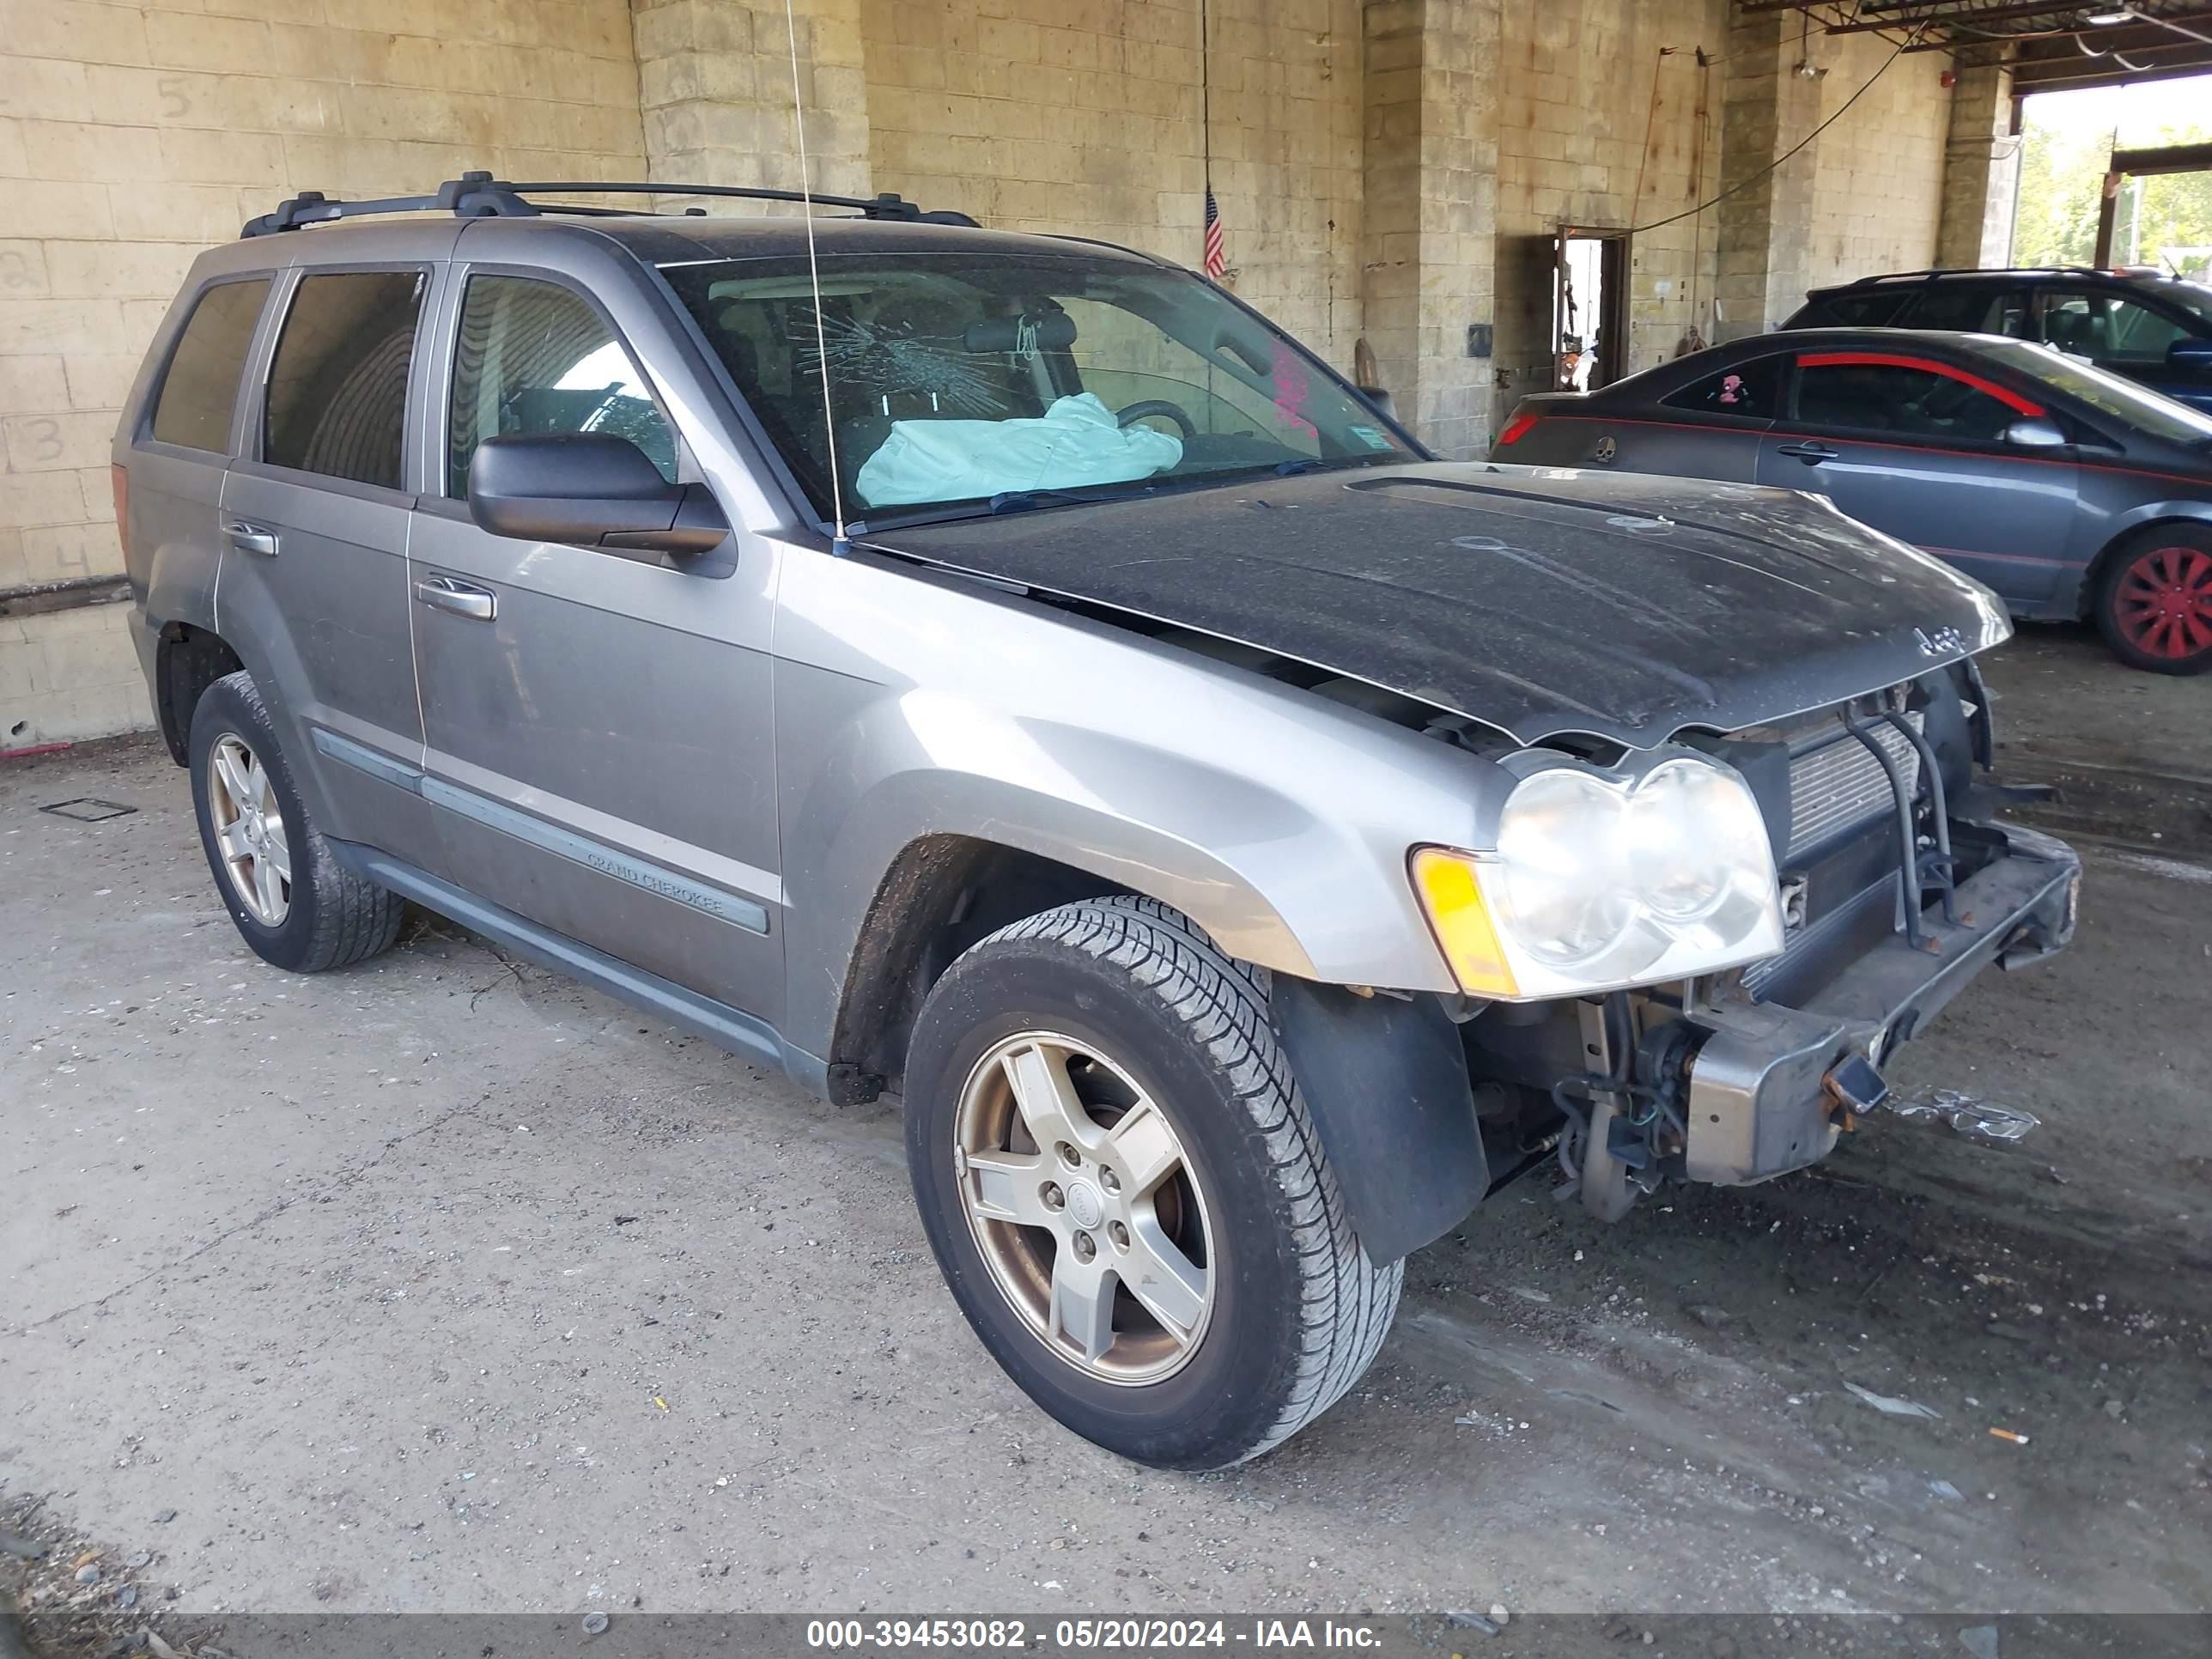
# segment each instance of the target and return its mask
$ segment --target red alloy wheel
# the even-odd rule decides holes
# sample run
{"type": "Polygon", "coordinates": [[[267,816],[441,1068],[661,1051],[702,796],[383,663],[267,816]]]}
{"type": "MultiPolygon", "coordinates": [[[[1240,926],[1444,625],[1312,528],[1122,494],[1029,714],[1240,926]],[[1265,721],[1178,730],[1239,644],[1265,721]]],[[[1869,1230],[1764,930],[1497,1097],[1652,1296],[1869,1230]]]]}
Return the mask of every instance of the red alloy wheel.
{"type": "Polygon", "coordinates": [[[2197,547],[2176,545],[2148,549],[2135,556],[2115,576],[2111,604],[2113,620],[2124,639],[2147,656],[2177,663],[2212,652],[2212,553],[2197,547]]]}

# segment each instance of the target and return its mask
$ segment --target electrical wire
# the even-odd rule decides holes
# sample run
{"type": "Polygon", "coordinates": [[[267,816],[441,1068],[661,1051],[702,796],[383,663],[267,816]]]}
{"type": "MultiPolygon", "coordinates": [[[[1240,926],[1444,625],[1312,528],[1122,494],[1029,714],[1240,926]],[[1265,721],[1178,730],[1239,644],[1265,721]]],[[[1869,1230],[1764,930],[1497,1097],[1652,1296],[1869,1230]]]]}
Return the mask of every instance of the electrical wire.
{"type": "Polygon", "coordinates": [[[1886,74],[1927,27],[1923,22],[1913,35],[1894,47],[1889,58],[1832,114],[1815,126],[1788,150],[1742,180],[1693,207],[1652,222],[1632,226],[1625,234],[1639,234],[1693,217],[1754,184],[1787,162],[1838,120],[1886,74]]]}
{"type": "Polygon", "coordinates": [[[830,389],[830,364],[828,359],[805,143],[799,60],[792,0],[785,2],[793,91],[793,110],[816,337],[825,421],[825,439],[833,506],[834,549],[842,556],[848,546],[830,389]]]}

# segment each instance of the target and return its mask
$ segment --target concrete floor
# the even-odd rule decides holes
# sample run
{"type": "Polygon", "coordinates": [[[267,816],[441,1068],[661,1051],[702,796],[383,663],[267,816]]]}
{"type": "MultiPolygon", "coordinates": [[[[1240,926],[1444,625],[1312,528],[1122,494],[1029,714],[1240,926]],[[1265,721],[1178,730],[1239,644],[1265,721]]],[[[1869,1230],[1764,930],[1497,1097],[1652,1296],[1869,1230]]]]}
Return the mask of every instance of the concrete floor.
{"type": "Polygon", "coordinates": [[[1901,1121],[1870,1127],[1820,1170],[1750,1191],[1680,1190],[1602,1231],[1524,1182],[1413,1261],[1397,1331],[1357,1393],[1282,1452],[1224,1477],[1165,1477],[1123,1464],[1060,1431],[1001,1379],[944,1293],[912,1208],[891,1110],[831,1110],[717,1051],[431,922],[373,964],[314,980],[283,976],[246,954],[217,905],[191,826],[186,781],[149,741],[0,768],[0,1499],[35,1495],[115,1552],[151,1551],[140,1583],[177,1589],[179,1610],[1303,1608],[2202,1610],[2212,1598],[2207,1547],[2212,1060],[2212,684],[2125,674],[2081,635],[2033,630],[1996,664],[2010,777],[2073,768],[2062,817],[2096,834],[2078,946],[2033,974],[1981,981],[1911,1054],[1901,1083],[1957,1086],[2045,1119],[2022,1148],[1992,1151],[1901,1121]],[[135,815],[82,825],[36,810],[81,794],[134,805],[135,815]],[[1844,1389],[1845,1381],[1935,1407],[1935,1420],[1884,1417],[1844,1389]]]}

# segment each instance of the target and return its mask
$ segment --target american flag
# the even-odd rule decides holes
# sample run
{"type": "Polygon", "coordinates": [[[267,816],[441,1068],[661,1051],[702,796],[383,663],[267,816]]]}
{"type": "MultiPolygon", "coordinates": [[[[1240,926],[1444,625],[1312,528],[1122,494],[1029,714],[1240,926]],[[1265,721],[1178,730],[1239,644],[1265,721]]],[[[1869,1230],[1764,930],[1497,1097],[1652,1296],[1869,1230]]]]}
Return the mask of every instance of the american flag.
{"type": "Polygon", "coordinates": [[[1217,200],[1209,185],[1205,193],[1203,252],[1203,269],[1208,277],[1219,280],[1227,269],[1224,234],[1217,200]]]}

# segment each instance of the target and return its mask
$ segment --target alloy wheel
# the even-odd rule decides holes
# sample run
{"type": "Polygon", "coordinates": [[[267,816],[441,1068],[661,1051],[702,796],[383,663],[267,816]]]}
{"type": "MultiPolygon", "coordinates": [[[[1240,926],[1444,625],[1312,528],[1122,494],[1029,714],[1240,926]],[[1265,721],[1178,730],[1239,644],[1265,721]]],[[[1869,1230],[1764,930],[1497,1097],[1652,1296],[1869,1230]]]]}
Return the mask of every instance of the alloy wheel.
{"type": "Polygon", "coordinates": [[[2212,553],[2188,545],[2150,549],[2133,558],[2119,574],[2112,596],[2112,612],[2122,635],[2145,654],[2177,661],[2212,649],[2212,553]]]}
{"type": "Polygon", "coordinates": [[[221,860],[235,894],[255,921],[270,928],[282,927],[291,906],[292,872],[288,830],[267,770],[244,740],[226,733],[210,746],[208,763],[208,805],[221,860]]]}
{"type": "Polygon", "coordinates": [[[1214,1306],[1216,1260],[1204,1194],[1172,1122],[1125,1071],[1091,1045],[1047,1031],[1027,1031],[1000,1042],[975,1065],[963,1085],[957,1111],[954,1153],[967,1224],[994,1283],[1035,1334],[1065,1362],[1095,1379],[1127,1387],[1156,1382],[1180,1370],[1197,1349],[1214,1306]]]}

